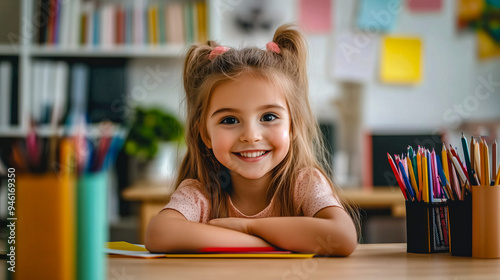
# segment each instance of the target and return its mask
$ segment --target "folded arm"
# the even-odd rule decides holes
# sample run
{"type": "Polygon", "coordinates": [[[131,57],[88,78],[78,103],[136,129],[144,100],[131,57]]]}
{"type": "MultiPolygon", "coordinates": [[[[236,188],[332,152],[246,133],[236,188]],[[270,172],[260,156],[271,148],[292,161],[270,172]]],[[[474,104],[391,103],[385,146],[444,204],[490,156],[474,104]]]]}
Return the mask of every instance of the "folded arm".
{"type": "Polygon", "coordinates": [[[212,220],[208,223],[222,227],[227,228],[257,236],[278,247],[284,249],[299,252],[315,253],[320,255],[341,256],[346,256],[352,253],[357,244],[357,236],[355,227],[351,218],[342,208],[336,207],[328,207],[321,210],[313,217],[274,217],[255,219],[233,218],[225,218],[212,220]]]}
{"type": "Polygon", "coordinates": [[[167,209],[162,211],[150,221],[145,234],[145,246],[151,252],[196,252],[203,248],[210,247],[253,247],[272,246],[259,237],[221,227],[188,221],[183,215],[176,211],[171,209],[167,209]]]}

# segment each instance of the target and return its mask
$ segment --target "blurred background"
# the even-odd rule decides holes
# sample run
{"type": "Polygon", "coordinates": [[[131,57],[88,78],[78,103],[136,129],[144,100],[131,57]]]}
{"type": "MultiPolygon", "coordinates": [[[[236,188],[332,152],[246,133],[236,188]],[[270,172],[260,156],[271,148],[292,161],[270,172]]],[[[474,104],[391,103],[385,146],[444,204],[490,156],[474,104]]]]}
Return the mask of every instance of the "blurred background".
{"type": "Polygon", "coordinates": [[[308,40],[309,52],[308,70],[311,102],[330,152],[329,157],[333,167],[333,179],[362,210],[362,242],[405,242],[404,201],[388,163],[386,153],[404,153],[408,145],[434,148],[440,153],[442,143],[459,146],[462,131],[466,136],[483,137],[490,143],[500,135],[500,0],[371,0],[342,1],[326,0],[207,0],[203,1],[135,0],[86,0],[64,1],[24,0],[0,2],[0,175],[2,179],[0,190],[0,216],[4,225],[9,214],[7,210],[7,176],[9,168],[15,168],[18,177],[34,174],[59,174],[70,169],[77,174],[100,171],[108,173],[107,213],[110,239],[142,244],[142,234],[149,218],[165,205],[174,187],[172,181],[185,149],[182,140],[185,119],[181,74],[184,54],[189,44],[210,39],[230,47],[256,46],[264,49],[278,26],[284,23],[295,23],[308,40]],[[83,159],[77,145],[74,164],[63,161],[65,154],[59,147],[65,138],[86,139],[83,159]]]}

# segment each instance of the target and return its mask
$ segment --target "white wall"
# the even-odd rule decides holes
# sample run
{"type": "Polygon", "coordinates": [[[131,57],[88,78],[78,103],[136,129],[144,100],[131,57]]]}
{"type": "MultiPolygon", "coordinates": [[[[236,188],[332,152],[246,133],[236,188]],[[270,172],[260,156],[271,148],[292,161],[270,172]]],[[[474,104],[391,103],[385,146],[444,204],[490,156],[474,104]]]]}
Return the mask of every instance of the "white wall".
{"type": "MultiPolygon", "coordinates": [[[[390,34],[411,35],[422,37],[424,49],[424,71],[421,83],[413,86],[383,84],[378,81],[378,74],[375,69],[371,80],[364,85],[364,111],[363,122],[368,130],[397,132],[430,131],[443,127],[455,129],[462,120],[500,119],[500,84],[488,91],[482,86],[481,79],[500,83],[500,59],[496,59],[483,62],[479,61],[476,54],[474,33],[457,34],[455,27],[455,1],[443,0],[443,9],[437,13],[409,13],[402,0],[403,8],[397,16],[395,30],[390,34]],[[478,86],[482,88],[476,93],[478,86]]],[[[331,35],[307,35],[310,49],[309,74],[312,106],[320,119],[336,119],[332,101],[340,92],[339,82],[330,78],[331,62],[336,35],[345,30],[353,30],[356,1],[335,0],[333,6],[333,29],[331,35]]],[[[182,92],[181,69],[182,59],[155,60],[151,59],[137,59],[132,62],[129,90],[141,85],[145,75],[144,69],[148,67],[164,69],[171,74],[156,87],[147,91],[146,98],[132,98],[142,104],[162,106],[180,114],[183,108],[178,106],[183,97],[182,92]]],[[[250,5],[248,1],[211,0],[211,37],[225,45],[233,46],[252,45],[264,48],[266,42],[271,40],[272,34],[259,33],[253,38],[243,37],[232,29],[231,15],[238,11],[238,5],[250,5]]],[[[296,0],[272,0],[268,12],[281,22],[296,21],[296,0]]],[[[378,40],[379,35],[371,35],[374,40],[378,40]]]]}

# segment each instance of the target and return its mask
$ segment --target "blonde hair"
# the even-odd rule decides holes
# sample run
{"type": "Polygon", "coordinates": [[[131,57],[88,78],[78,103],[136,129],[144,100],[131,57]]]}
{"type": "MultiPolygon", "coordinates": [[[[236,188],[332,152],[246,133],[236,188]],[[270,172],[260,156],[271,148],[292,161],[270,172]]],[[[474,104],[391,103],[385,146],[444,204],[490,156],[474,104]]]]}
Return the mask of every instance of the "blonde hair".
{"type": "MultiPolygon", "coordinates": [[[[291,140],[289,152],[282,162],[272,170],[271,182],[267,193],[269,201],[274,194],[278,199],[274,200],[273,211],[276,215],[283,216],[300,215],[298,205],[294,205],[294,188],[299,172],[314,172],[314,168],[320,171],[328,180],[337,197],[337,191],[325,170],[329,170],[329,164],[325,158],[325,149],[317,122],[309,104],[307,73],[306,74],[307,50],[305,38],[290,25],[282,25],[276,31],[272,41],[279,47],[280,53],[256,48],[230,49],[210,60],[209,56],[212,50],[218,46],[215,42],[210,41],[206,44],[195,44],[190,47],[185,58],[183,76],[187,105],[187,132],[186,137],[187,153],[181,165],[177,180],[177,187],[185,178],[199,179],[211,200],[210,219],[228,217],[228,203],[227,196],[230,186],[230,180],[226,169],[218,162],[213,153],[204,143],[203,139],[207,138],[206,117],[210,96],[215,87],[225,82],[238,79],[241,75],[253,75],[277,86],[283,90],[287,101],[291,119],[291,140]]],[[[351,208],[343,202],[345,209],[351,208]]],[[[304,178],[313,178],[312,174],[304,178]]]]}

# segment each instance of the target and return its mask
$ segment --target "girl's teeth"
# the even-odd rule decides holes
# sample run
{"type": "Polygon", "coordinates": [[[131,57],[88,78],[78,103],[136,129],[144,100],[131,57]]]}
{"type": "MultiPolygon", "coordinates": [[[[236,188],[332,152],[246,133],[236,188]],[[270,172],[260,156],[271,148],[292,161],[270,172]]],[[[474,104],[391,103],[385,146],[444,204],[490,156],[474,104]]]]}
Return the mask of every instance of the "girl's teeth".
{"type": "Polygon", "coordinates": [[[257,157],[262,155],[266,152],[265,151],[261,151],[259,152],[250,152],[240,153],[241,156],[251,158],[257,157]]]}

